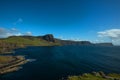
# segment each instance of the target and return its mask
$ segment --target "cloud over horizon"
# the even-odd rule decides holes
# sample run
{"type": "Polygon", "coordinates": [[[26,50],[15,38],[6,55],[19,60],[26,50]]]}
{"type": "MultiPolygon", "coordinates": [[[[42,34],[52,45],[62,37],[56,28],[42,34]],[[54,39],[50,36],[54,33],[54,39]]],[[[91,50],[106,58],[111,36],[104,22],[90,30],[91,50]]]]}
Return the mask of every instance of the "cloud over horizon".
{"type": "MultiPolygon", "coordinates": [[[[100,39],[97,40],[96,42],[107,42],[107,39],[109,39],[113,44],[115,44],[115,45],[120,45],[120,29],[109,29],[109,30],[100,31],[100,32],[98,32],[98,37],[100,37],[100,39]],[[101,41],[102,40],[102,41],[101,41]]],[[[9,30],[8,28],[0,27],[0,38],[6,38],[10,36],[32,36],[32,32],[29,31],[28,32],[21,32],[21,31],[19,31],[18,29],[15,28],[10,28],[9,30]]],[[[73,40],[80,41],[80,39],[73,39],[73,40]]],[[[62,39],[63,39],[63,38],[62,39]]],[[[72,39],[71,39],[72,40],[72,39]]]]}
{"type": "Polygon", "coordinates": [[[120,29],[111,29],[107,30],[98,32],[98,36],[104,38],[109,38],[112,42],[112,43],[116,45],[120,45],[120,29]]]}
{"type": "Polygon", "coordinates": [[[24,35],[28,36],[32,35],[32,32],[27,32],[23,33],[18,30],[19,29],[13,28],[9,29],[1,27],[0,28],[0,38],[5,38],[11,36],[20,36],[24,35]]]}
{"type": "Polygon", "coordinates": [[[28,31],[30,32],[27,32],[23,35],[31,36],[32,34],[32,32],[28,31]]]}

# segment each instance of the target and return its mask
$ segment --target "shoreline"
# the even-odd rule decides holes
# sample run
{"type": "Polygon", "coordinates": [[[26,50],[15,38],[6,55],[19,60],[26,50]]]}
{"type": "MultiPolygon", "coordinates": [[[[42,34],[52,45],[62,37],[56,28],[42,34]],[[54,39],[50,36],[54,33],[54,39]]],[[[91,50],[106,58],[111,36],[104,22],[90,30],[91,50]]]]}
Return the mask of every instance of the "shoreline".
{"type": "Polygon", "coordinates": [[[21,65],[22,65],[28,62],[30,60],[25,59],[25,57],[23,56],[13,56],[15,57],[12,57],[16,59],[12,61],[4,64],[0,66],[0,75],[1,75],[12,72],[17,71],[20,69],[21,69],[21,65]]]}
{"type": "Polygon", "coordinates": [[[100,71],[99,72],[85,73],[84,73],[81,75],[75,75],[69,76],[66,78],[61,79],[63,80],[120,80],[120,74],[114,73],[105,74],[104,72],[100,71]]]}

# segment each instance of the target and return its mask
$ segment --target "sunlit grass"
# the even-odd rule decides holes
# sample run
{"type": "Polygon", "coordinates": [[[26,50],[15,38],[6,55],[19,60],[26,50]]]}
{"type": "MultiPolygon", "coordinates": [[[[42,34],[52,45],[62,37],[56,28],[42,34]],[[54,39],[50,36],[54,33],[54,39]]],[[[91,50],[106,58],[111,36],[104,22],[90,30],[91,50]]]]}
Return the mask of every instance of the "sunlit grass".
{"type": "Polygon", "coordinates": [[[67,80],[120,80],[120,74],[114,74],[116,73],[106,75],[107,78],[104,77],[100,75],[98,76],[95,75],[90,73],[84,73],[86,74],[75,76],[68,76],[67,80]]]}
{"type": "Polygon", "coordinates": [[[26,45],[30,46],[28,45],[35,46],[46,46],[55,45],[59,45],[59,43],[57,42],[49,42],[42,39],[34,38],[34,37],[31,39],[26,38],[22,37],[18,37],[20,36],[16,37],[12,37],[0,40],[6,43],[17,44],[19,46],[24,45],[28,46],[26,45]]]}
{"type": "Polygon", "coordinates": [[[0,56],[0,64],[4,64],[9,62],[13,60],[14,60],[13,56],[0,56]]]}

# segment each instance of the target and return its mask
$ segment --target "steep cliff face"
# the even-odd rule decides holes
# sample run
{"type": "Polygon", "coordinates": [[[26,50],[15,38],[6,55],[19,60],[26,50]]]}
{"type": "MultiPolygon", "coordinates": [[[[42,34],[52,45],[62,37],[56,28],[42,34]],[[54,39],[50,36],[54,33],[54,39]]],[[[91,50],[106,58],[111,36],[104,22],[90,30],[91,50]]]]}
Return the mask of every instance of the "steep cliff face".
{"type": "Polygon", "coordinates": [[[48,35],[44,35],[42,38],[47,41],[51,42],[55,42],[55,39],[53,35],[51,34],[46,34],[48,35]]]}
{"type": "Polygon", "coordinates": [[[77,41],[65,40],[57,40],[63,45],[91,45],[92,43],[88,41],[77,41]]]}

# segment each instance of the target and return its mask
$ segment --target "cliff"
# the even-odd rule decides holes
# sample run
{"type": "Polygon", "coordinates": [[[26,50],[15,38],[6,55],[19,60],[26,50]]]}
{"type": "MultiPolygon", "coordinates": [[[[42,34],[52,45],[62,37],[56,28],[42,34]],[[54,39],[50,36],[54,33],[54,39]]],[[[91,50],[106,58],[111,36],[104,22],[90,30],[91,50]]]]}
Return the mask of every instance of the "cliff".
{"type": "Polygon", "coordinates": [[[63,45],[91,45],[92,43],[88,41],[77,41],[65,40],[58,40],[60,39],[56,40],[63,45]]]}
{"type": "Polygon", "coordinates": [[[87,45],[100,46],[115,46],[111,43],[92,43],[89,41],[76,41],[68,40],[64,40],[56,39],[56,41],[57,41],[62,45],[87,45]]]}
{"type": "Polygon", "coordinates": [[[52,34],[48,34],[43,36],[42,35],[42,39],[43,39],[50,42],[55,42],[55,39],[53,35],[52,34]]]}

